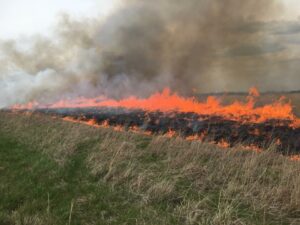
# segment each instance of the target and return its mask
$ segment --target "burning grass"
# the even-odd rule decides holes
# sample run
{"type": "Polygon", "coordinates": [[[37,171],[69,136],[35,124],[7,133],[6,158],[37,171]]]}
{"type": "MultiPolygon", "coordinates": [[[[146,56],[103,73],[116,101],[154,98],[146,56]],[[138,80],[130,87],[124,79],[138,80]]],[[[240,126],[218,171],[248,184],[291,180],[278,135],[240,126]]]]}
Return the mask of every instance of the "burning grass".
{"type": "MultiPolygon", "coordinates": [[[[52,158],[60,171],[66,171],[63,184],[62,177],[58,175],[57,184],[50,182],[50,187],[58,185],[64,185],[70,188],[65,190],[69,195],[68,199],[62,197],[62,201],[66,201],[68,206],[57,205],[57,210],[51,210],[47,216],[57,222],[52,224],[65,224],[68,219],[71,199],[74,199],[74,206],[73,217],[81,224],[95,224],[100,221],[106,224],[229,224],[300,224],[300,164],[280,155],[269,149],[259,154],[236,147],[226,151],[218,146],[196,141],[187,141],[179,137],[173,138],[143,135],[132,132],[116,132],[111,128],[103,129],[60,120],[44,115],[34,114],[28,115],[0,112],[0,141],[3,142],[3,137],[10,138],[24,147],[17,149],[13,154],[22,150],[24,155],[33,155],[32,151],[40,156],[52,158]],[[101,211],[96,203],[97,199],[104,202],[101,211]],[[95,189],[84,189],[92,185],[95,189]],[[83,195],[81,189],[88,190],[83,195]],[[92,217],[88,218],[84,214],[88,214],[92,217]],[[96,213],[93,207],[101,213],[96,213]],[[80,185],[79,189],[74,187],[80,185]]],[[[1,208],[7,213],[6,219],[16,222],[22,217],[28,220],[37,218],[35,224],[51,224],[45,219],[45,215],[32,206],[28,206],[30,200],[34,202],[35,195],[29,195],[32,197],[19,202],[13,210],[2,204],[1,208]],[[32,210],[23,210],[27,207],[33,207],[32,210]]],[[[42,191],[44,186],[49,186],[46,180],[38,180],[42,191]]],[[[54,195],[59,195],[59,189],[52,189],[54,195]]],[[[18,180],[10,180],[12,186],[18,180]]],[[[22,186],[18,187],[14,191],[20,191],[22,186]]],[[[12,146],[2,147],[2,151],[12,146]]],[[[47,213],[47,204],[41,204],[45,207],[47,213]]],[[[38,159],[29,161],[35,163],[38,159]]],[[[18,161],[11,161],[12,165],[18,161]]],[[[4,154],[10,154],[8,150],[4,154]]],[[[47,199],[45,192],[45,203],[47,199]]],[[[20,194],[20,198],[25,197],[20,194]]]]}
{"type": "Polygon", "coordinates": [[[83,98],[64,100],[47,105],[34,102],[23,105],[14,105],[11,110],[19,112],[33,112],[44,113],[60,117],[67,121],[81,123],[96,127],[105,127],[112,126],[116,131],[127,130],[139,133],[150,134],[162,134],[168,137],[181,136],[188,140],[196,140],[208,142],[216,144],[221,147],[232,147],[241,144],[247,148],[251,147],[258,152],[275,144],[281,153],[290,155],[299,154],[300,148],[300,119],[295,115],[292,103],[283,97],[267,102],[265,94],[262,99],[257,89],[251,88],[247,97],[243,96],[243,101],[238,98],[229,103],[223,103],[220,99],[215,96],[208,96],[205,101],[194,97],[185,97],[171,92],[167,89],[160,93],[155,93],[147,98],[142,99],[134,96],[126,99],[117,100],[109,99],[102,97],[87,99],[83,98]]]}
{"type": "Polygon", "coordinates": [[[271,120],[260,123],[242,123],[238,121],[231,120],[216,116],[205,115],[201,115],[193,113],[186,113],[172,112],[168,113],[158,112],[150,112],[138,110],[133,110],[109,108],[70,108],[72,109],[65,108],[61,109],[38,109],[30,113],[39,113],[51,115],[69,122],[79,123],[99,128],[106,128],[110,127],[117,131],[128,131],[148,135],[162,135],[170,138],[179,136],[187,140],[191,140],[212,143],[224,148],[228,148],[241,145],[248,149],[252,149],[260,152],[269,147],[275,145],[278,152],[285,155],[297,155],[300,151],[300,128],[291,127],[291,121],[285,120],[271,120]]]}
{"type": "Polygon", "coordinates": [[[194,97],[187,97],[181,96],[176,93],[172,93],[167,87],[161,93],[159,92],[153,94],[147,98],[142,99],[135,96],[119,100],[108,99],[104,96],[90,99],[84,98],[62,100],[58,102],[46,105],[36,102],[30,102],[24,105],[15,105],[11,107],[14,110],[53,109],[73,109],[100,108],[104,107],[115,108],[123,108],[131,110],[139,109],[148,112],[159,112],[168,113],[172,112],[183,113],[193,113],[199,115],[203,115],[214,116],[242,123],[260,123],[272,120],[289,121],[289,125],[295,128],[300,126],[300,119],[294,114],[292,104],[283,97],[270,103],[259,106],[256,105],[257,100],[260,95],[259,91],[255,88],[250,89],[246,102],[239,101],[237,100],[225,106],[219,99],[214,96],[208,96],[206,100],[202,102],[194,97]]]}

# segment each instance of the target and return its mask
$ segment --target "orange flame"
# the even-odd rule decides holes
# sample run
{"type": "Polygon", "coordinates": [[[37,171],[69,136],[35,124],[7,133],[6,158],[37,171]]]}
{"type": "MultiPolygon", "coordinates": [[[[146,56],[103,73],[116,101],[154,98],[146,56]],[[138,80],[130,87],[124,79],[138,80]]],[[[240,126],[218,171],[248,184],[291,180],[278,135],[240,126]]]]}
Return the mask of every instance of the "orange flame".
{"type": "Polygon", "coordinates": [[[81,98],[70,100],[62,100],[56,103],[48,105],[45,105],[34,102],[23,105],[15,105],[11,108],[17,110],[24,109],[47,108],[75,108],[98,107],[118,107],[130,109],[141,109],[147,111],[153,111],[170,112],[174,111],[186,113],[191,112],[204,115],[210,115],[221,116],[226,119],[244,122],[259,123],[272,119],[279,120],[287,120],[292,122],[291,127],[300,127],[300,119],[295,116],[291,103],[286,103],[282,98],[270,104],[256,107],[255,104],[255,100],[259,95],[258,89],[252,88],[250,89],[248,98],[246,103],[236,101],[229,105],[222,105],[220,101],[215,97],[212,96],[208,97],[206,101],[201,102],[192,97],[183,97],[171,92],[167,87],[160,93],[156,93],[145,99],[138,98],[133,96],[125,99],[119,100],[107,99],[103,97],[91,98],[92,99],[81,98]]]}
{"type": "Polygon", "coordinates": [[[293,162],[294,161],[300,162],[300,155],[293,155],[295,156],[291,156],[290,158],[293,162]]]}
{"type": "Polygon", "coordinates": [[[219,142],[217,144],[218,147],[227,149],[231,146],[230,145],[227,141],[223,139],[224,140],[222,140],[219,142]]]}
{"type": "Polygon", "coordinates": [[[196,141],[200,139],[201,138],[197,135],[194,135],[186,137],[186,140],[191,141],[196,141]]]}
{"type": "Polygon", "coordinates": [[[169,131],[164,135],[167,137],[171,138],[176,136],[176,131],[169,129],[169,131]]]}
{"type": "Polygon", "coordinates": [[[64,117],[63,120],[66,121],[75,123],[79,123],[91,126],[98,128],[102,127],[100,126],[102,125],[97,124],[96,120],[93,119],[85,121],[79,119],[75,119],[71,117],[64,117]]]}
{"type": "Polygon", "coordinates": [[[124,128],[120,125],[115,126],[113,127],[114,131],[116,131],[120,132],[124,131],[124,128]]]}
{"type": "Polygon", "coordinates": [[[110,121],[107,120],[103,121],[100,125],[101,127],[108,128],[109,126],[109,122],[110,121]]]}

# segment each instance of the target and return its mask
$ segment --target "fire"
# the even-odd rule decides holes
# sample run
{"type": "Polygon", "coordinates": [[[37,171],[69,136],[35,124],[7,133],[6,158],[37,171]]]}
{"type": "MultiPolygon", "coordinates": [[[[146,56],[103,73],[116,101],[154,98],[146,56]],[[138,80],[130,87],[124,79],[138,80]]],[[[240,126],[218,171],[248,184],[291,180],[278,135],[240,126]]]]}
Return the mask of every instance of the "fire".
{"type": "Polygon", "coordinates": [[[124,131],[124,128],[120,125],[115,126],[113,127],[114,131],[116,131],[120,132],[124,131]]]}
{"type": "Polygon", "coordinates": [[[260,94],[257,88],[253,87],[251,89],[250,87],[249,94],[249,95],[255,97],[259,97],[260,95],[260,94]]]}
{"type": "Polygon", "coordinates": [[[100,125],[101,127],[108,128],[109,126],[109,121],[108,120],[104,120],[100,125]]]}
{"type": "Polygon", "coordinates": [[[186,140],[191,141],[196,141],[200,139],[199,135],[192,135],[187,137],[186,136],[186,140]]]}
{"type": "Polygon", "coordinates": [[[293,162],[294,161],[300,162],[300,155],[293,155],[295,156],[291,156],[290,158],[293,162]]]}
{"type": "Polygon", "coordinates": [[[177,136],[176,131],[174,131],[170,129],[169,130],[165,135],[167,137],[171,138],[176,136],[176,134],[177,136]]]}
{"type": "Polygon", "coordinates": [[[88,125],[96,127],[100,127],[97,123],[97,121],[93,119],[91,120],[89,120],[85,123],[88,125]]]}
{"type": "Polygon", "coordinates": [[[100,126],[102,125],[97,124],[97,123],[94,119],[85,121],[79,119],[75,119],[71,117],[64,117],[63,120],[66,121],[75,123],[79,123],[91,126],[98,128],[102,127],[100,126]]]}
{"type": "Polygon", "coordinates": [[[204,141],[205,137],[208,135],[207,131],[203,132],[201,134],[197,134],[189,136],[186,137],[186,140],[191,141],[204,141]]]}
{"type": "Polygon", "coordinates": [[[161,92],[155,93],[148,98],[142,99],[134,96],[120,100],[108,99],[102,96],[95,98],[88,99],[86,98],[80,98],[72,100],[64,100],[51,104],[46,105],[34,102],[23,105],[15,105],[11,108],[15,110],[45,108],[53,109],[60,108],[78,108],[101,107],[105,107],[133,109],[139,109],[147,111],[153,111],[170,112],[174,111],[178,112],[187,113],[191,112],[196,114],[220,116],[226,119],[243,122],[244,123],[261,123],[270,120],[276,120],[291,121],[291,127],[300,127],[300,119],[295,116],[293,112],[293,108],[290,102],[285,102],[282,98],[270,104],[267,104],[263,106],[255,106],[256,100],[259,96],[258,90],[254,88],[250,89],[248,98],[246,103],[237,101],[229,105],[222,105],[220,101],[215,97],[212,96],[208,97],[206,101],[202,102],[193,97],[183,97],[175,93],[172,93],[167,87],[161,92]]]}
{"type": "Polygon", "coordinates": [[[221,141],[217,143],[217,147],[218,146],[221,148],[225,148],[226,149],[230,147],[230,142],[229,144],[226,140],[222,139],[221,141]]]}

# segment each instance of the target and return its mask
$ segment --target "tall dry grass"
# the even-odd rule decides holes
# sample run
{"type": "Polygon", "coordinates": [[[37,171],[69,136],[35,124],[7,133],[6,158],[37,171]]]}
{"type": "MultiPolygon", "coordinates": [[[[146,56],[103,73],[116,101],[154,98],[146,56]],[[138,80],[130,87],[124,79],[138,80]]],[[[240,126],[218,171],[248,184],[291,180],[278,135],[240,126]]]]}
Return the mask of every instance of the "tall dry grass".
{"type": "Polygon", "coordinates": [[[214,224],[218,225],[233,224],[300,224],[300,162],[294,162],[270,149],[259,154],[237,148],[225,150],[216,146],[196,141],[192,142],[177,138],[171,139],[159,136],[149,137],[128,132],[116,132],[111,129],[99,129],[79,124],[75,124],[42,115],[29,115],[6,113],[0,112],[0,129],[18,138],[22,142],[41,150],[50,155],[62,165],[73,154],[84,146],[87,155],[86,164],[92,174],[99,180],[109,183],[112,187],[123,187],[129,190],[141,199],[141,208],[156,205],[166,208],[168,212],[182,224],[214,224]]]}

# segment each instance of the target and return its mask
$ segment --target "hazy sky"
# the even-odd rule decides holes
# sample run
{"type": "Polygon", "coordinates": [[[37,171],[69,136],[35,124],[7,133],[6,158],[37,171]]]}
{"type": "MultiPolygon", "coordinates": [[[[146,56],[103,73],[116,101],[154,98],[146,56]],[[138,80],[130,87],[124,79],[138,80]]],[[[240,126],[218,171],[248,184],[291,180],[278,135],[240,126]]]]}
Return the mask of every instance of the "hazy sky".
{"type": "MultiPolygon", "coordinates": [[[[105,15],[116,5],[118,0],[25,0],[0,0],[0,39],[15,38],[22,34],[29,35],[37,33],[46,33],[55,23],[59,13],[65,12],[77,17],[86,16],[105,15]]],[[[300,16],[300,0],[281,0],[284,4],[286,9],[279,19],[283,19],[294,20],[300,16]]]]}
{"type": "Polygon", "coordinates": [[[28,35],[39,33],[45,33],[54,25],[57,20],[57,16],[61,13],[68,13],[73,16],[80,17],[84,16],[85,17],[107,14],[114,6],[118,0],[24,0],[0,0],[0,39],[13,38],[23,34],[28,35]]]}
{"type": "Polygon", "coordinates": [[[288,19],[294,19],[299,17],[300,15],[300,1],[298,0],[282,0],[283,4],[284,3],[286,10],[284,17],[286,17],[288,19]]]}

